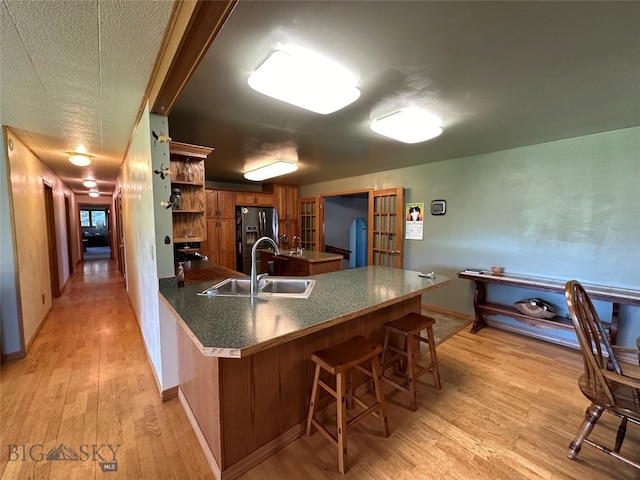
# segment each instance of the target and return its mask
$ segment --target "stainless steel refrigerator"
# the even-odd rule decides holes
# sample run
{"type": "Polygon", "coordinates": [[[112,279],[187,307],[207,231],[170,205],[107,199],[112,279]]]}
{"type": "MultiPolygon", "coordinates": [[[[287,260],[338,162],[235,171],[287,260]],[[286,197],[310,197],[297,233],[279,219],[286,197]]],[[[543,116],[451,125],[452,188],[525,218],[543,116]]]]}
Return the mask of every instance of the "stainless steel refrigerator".
{"type": "MultiPolygon", "coordinates": [[[[271,237],[277,244],[278,234],[278,216],[276,208],[258,207],[236,207],[236,233],[237,255],[237,270],[241,271],[246,274],[251,274],[251,250],[256,241],[263,236],[271,237]]],[[[260,255],[256,254],[258,271],[261,272],[260,263],[260,255]]],[[[267,242],[261,245],[257,248],[271,248],[267,242]]]]}

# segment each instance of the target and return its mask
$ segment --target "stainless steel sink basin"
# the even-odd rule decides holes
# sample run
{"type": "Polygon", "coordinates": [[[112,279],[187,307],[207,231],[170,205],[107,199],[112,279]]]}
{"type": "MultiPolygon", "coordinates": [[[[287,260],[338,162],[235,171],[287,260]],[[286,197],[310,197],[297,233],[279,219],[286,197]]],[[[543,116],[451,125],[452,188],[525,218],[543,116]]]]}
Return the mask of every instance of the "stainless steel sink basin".
{"type": "MultiPolygon", "coordinates": [[[[264,277],[258,283],[258,291],[257,296],[262,297],[277,297],[308,298],[315,284],[315,280],[295,277],[264,277]]],[[[236,297],[251,297],[250,278],[229,278],[199,293],[198,295],[236,297]]]]}
{"type": "MultiPolygon", "coordinates": [[[[229,278],[203,291],[202,294],[224,296],[250,296],[250,279],[246,278],[229,278]]],[[[264,284],[264,280],[260,283],[264,284]]]]}
{"type": "Polygon", "coordinates": [[[316,280],[295,278],[276,278],[272,277],[266,279],[266,283],[261,288],[259,285],[259,292],[263,293],[278,294],[292,294],[303,295],[307,298],[315,283],[316,280]]]}

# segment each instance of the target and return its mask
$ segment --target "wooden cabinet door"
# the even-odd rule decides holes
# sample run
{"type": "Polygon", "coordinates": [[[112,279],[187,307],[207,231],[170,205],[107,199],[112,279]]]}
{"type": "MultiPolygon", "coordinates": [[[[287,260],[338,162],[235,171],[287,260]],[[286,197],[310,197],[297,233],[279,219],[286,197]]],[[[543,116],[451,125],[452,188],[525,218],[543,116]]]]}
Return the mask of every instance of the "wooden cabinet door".
{"type": "Polygon", "coordinates": [[[255,198],[254,193],[250,192],[236,192],[235,199],[236,197],[236,204],[242,206],[253,206],[255,201],[255,198]]]}
{"type": "Polygon", "coordinates": [[[297,224],[298,218],[298,208],[299,188],[294,186],[287,186],[285,190],[285,201],[287,217],[287,220],[295,221],[297,224]]]}
{"type": "Polygon", "coordinates": [[[269,193],[249,192],[236,192],[236,204],[244,206],[260,206],[273,207],[274,201],[273,194],[269,193]]]}
{"type": "Polygon", "coordinates": [[[290,220],[278,220],[278,234],[281,235],[286,234],[289,246],[293,247],[292,241],[294,236],[302,237],[298,227],[298,221],[290,220]]]}
{"type": "Polygon", "coordinates": [[[219,220],[218,233],[218,238],[219,264],[220,266],[236,270],[236,243],[235,220],[234,218],[226,219],[222,218],[219,220]]]}
{"type": "Polygon", "coordinates": [[[287,190],[286,186],[282,185],[273,185],[273,195],[274,207],[278,210],[279,220],[283,221],[287,219],[288,212],[287,199],[287,190]]]}
{"type": "Polygon", "coordinates": [[[274,199],[273,194],[269,193],[256,193],[255,196],[255,205],[258,206],[273,207],[274,203],[274,199]]]}
{"type": "Polygon", "coordinates": [[[274,207],[278,209],[279,218],[284,221],[287,220],[298,220],[298,207],[299,187],[286,185],[272,185],[273,193],[273,199],[274,207]]]}
{"type": "Polygon", "coordinates": [[[373,191],[369,198],[368,258],[368,265],[378,265],[402,268],[403,223],[404,217],[404,197],[402,188],[373,191]]]}
{"type": "Polygon", "coordinates": [[[207,239],[205,242],[201,242],[201,254],[207,256],[212,263],[218,263],[218,254],[217,229],[217,219],[207,219],[206,224],[207,235],[207,239]]]}
{"type": "Polygon", "coordinates": [[[228,218],[235,219],[235,209],[236,199],[235,192],[231,191],[227,191],[219,190],[217,193],[217,202],[219,214],[220,218],[228,218]]]}
{"type": "Polygon", "coordinates": [[[209,218],[215,218],[218,216],[217,195],[217,190],[206,189],[205,198],[206,202],[206,216],[209,220],[209,218]]]}
{"type": "Polygon", "coordinates": [[[235,191],[220,190],[206,189],[206,208],[207,218],[235,218],[235,191]]]}
{"type": "Polygon", "coordinates": [[[300,236],[300,232],[298,226],[298,204],[299,188],[295,186],[281,185],[273,185],[273,191],[274,205],[278,212],[279,235],[286,234],[290,246],[294,236],[300,236]]]}
{"type": "Polygon", "coordinates": [[[207,221],[207,241],[201,244],[201,253],[208,256],[209,261],[217,265],[236,270],[235,228],[235,219],[211,219],[207,221]]]}

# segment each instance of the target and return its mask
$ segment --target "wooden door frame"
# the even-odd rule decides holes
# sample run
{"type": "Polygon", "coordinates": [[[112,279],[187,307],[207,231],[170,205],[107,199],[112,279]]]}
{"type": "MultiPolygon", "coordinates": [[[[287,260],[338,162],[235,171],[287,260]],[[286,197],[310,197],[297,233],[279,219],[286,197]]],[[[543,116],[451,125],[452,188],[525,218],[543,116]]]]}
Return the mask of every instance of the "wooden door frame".
{"type": "Polygon", "coordinates": [[[58,298],[61,293],[59,277],[59,268],[57,254],[57,241],[55,223],[55,205],[53,191],[53,186],[48,182],[43,180],[43,190],[45,209],[45,217],[47,236],[49,262],[50,284],[52,298],[58,298]]]}
{"type": "Polygon", "coordinates": [[[70,277],[73,273],[74,267],[72,255],[71,232],[71,204],[69,196],[66,194],[64,195],[65,203],[65,218],[66,222],[67,244],[68,264],[70,277]]]}
{"type": "MultiPolygon", "coordinates": [[[[325,202],[327,197],[338,197],[354,195],[366,193],[368,197],[368,201],[370,202],[371,196],[374,191],[373,187],[372,188],[361,189],[328,193],[319,195],[320,202],[319,203],[319,210],[321,211],[319,221],[320,236],[319,247],[319,251],[324,252],[325,246],[325,202]]],[[[370,249],[369,245],[366,249],[370,249]]]]}
{"type": "MultiPolygon", "coordinates": [[[[116,256],[119,270],[122,277],[126,280],[126,274],[125,247],[123,227],[122,216],[122,190],[119,190],[113,197],[114,223],[112,231],[115,228],[115,234],[114,236],[115,240],[114,244],[117,249],[117,253],[116,256]]],[[[115,253],[112,249],[112,255],[115,253]]]]}

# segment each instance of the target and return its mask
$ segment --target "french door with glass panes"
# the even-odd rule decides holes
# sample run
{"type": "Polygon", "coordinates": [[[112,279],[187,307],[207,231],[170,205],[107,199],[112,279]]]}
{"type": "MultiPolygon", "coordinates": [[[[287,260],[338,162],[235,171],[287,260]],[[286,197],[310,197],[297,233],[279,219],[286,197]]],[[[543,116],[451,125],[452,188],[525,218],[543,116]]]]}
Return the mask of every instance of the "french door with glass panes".
{"type": "MultiPolygon", "coordinates": [[[[368,254],[367,265],[378,265],[402,268],[403,223],[404,219],[403,208],[404,197],[402,187],[369,192],[368,223],[368,254]]],[[[299,211],[301,246],[305,249],[317,251],[324,251],[324,197],[299,198],[299,211]]]]}
{"type": "Polygon", "coordinates": [[[378,265],[402,268],[403,223],[404,218],[403,211],[404,196],[402,187],[383,190],[373,191],[369,197],[368,254],[368,265],[378,265]]]}
{"type": "Polygon", "coordinates": [[[308,198],[303,198],[299,199],[299,215],[300,245],[303,249],[313,251],[324,251],[324,239],[322,235],[322,230],[324,226],[324,220],[323,211],[324,199],[319,197],[312,197],[308,198]]]}

